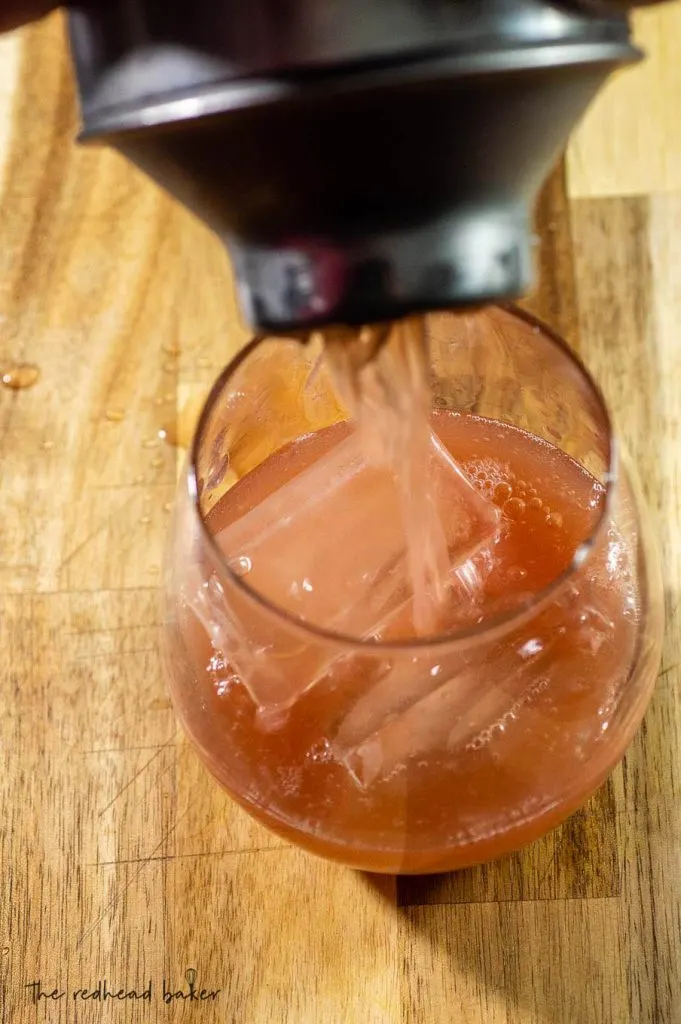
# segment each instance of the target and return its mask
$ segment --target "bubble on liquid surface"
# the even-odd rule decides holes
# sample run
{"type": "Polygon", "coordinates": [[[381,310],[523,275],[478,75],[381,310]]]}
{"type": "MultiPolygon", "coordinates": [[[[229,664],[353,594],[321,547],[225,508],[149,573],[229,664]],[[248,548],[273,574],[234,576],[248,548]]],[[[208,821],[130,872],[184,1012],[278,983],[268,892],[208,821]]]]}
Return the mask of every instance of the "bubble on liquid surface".
{"type": "Polygon", "coordinates": [[[327,739],[321,739],[310,748],[306,755],[306,760],[314,764],[322,764],[331,763],[336,760],[329,742],[327,739]]]}
{"type": "Polygon", "coordinates": [[[206,671],[211,677],[213,686],[218,697],[226,697],[234,687],[243,683],[240,677],[225,660],[224,656],[221,652],[215,651],[211,657],[206,667],[206,671]]]}
{"type": "Polygon", "coordinates": [[[504,463],[500,463],[490,458],[468,460],[462,464],[462,468],[469,479],[481,493],[484,497],[491,501],[498,501],[495,494],[497,487],[508,488],[509,497],[512,492],[509,483],[509,466],[504,463]]]}
{"type": "Polygon", "coordinates": [[[505,502],[503,509],[504,514],[510,518],[516,520],[520,519],[526,508],[526,503],[520,498],[514,497],[505,502]]]}
{"type": "Polygon", "coordinates": [[[513,491],[511,485],[505,482],[497,485],[494,491],[493,497],[495,502],[503,506],[504,503],[512,497],[513,491]]]}
{"type": "Polygon", "coordinates": [[[547,674],[540,677],[529,685],[525,691],[519,696],[507,711],[489,726],[480,731],[470,740],[466,744],[464,749],[468,751],[478,751],[486,747],[494,740],[499,741],[503,738],[508,729],[521,719],[524,708],[532,703],[549,685],[551,676],[547,674]]]}
{"type": "Polygon", "coordinates": [[[283,766],[276,769],[278,778],[277,787],[284,796],[293,796],[298,793],[302,779],[302,772],[301,768],[293,766],[283,766]]]}
{"type": "Polygon", "coordinates": [[[215,681],[215,689],[217,696],[222,697],[226,696],[233,688],[236,685],[241,684],[241,678],[235,673],[231,672],[227,675],[221,677],[215,681]]]}

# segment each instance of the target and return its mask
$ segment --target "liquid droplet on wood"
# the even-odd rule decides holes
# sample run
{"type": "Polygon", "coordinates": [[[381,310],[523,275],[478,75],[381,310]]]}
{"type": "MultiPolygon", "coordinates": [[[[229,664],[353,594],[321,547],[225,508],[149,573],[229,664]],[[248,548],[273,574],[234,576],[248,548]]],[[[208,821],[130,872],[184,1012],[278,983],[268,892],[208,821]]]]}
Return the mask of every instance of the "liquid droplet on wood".
{"type": "Polygon", "coordinates": [[[52,451],[55,447],[55,442],[52,440],[45,440],[42,444],[42,448],[46,451],[52,451]]]}
{"type": "Polygon", "coordinates": [[[170,446],[187,449],[191,446],[194,435],[205,400],[205,389],[189,397],[178,411],[174,421],[164,425],[159,432],[159,436],[170,446]]]}
{"type": "Polygon", "coordinates": [[[155,711],[170,710],[172,706],[168,698],[155,698],[148,704],[148,710],[155,711]]]}
{"type": "Polygon", "coordinates": [[[159,436],[148,438],[142,442],[142,447],[149,449],[153,449],[159,446],[159,436]]]}
{"type": "Polygon", "coordinates": [[[14,390],[23,390],[33,387],[38,381],[40,377],[40,371],[39,367],[31,363],[18,363],[4,369],[2,373],[2,384],[9,389],[14,390]]]}
{"type": "Polygon", "coordinates": [[[177,446],[177,432],[174,424],[169,424],[160,428],[158,434],[159,439],[169,446],[173,447],[177,446]]]}
{"type": "Polygon", "coordinates": [[[107,421],[112,422],[121,422],[125,418],[125,414],[123,410],[119,408],[110,408],[105,411],[105,417],[107,421]]]}

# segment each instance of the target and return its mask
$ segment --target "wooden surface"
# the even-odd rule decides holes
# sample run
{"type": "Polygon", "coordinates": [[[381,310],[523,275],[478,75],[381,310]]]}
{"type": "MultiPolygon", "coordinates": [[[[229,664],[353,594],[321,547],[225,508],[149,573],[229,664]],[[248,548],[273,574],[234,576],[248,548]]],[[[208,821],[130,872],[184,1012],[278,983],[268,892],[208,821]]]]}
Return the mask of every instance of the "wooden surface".
{"type": "Polygon", "coordinates": [[[531,302],[578,345],[603,384],[641,472],[664,552],[668,621],[662,672],[644,727],[622,766],[586,809],[530,850],[498,864],[438,879],[377,880],[311,859],[255,826],[216,788],[176,729],[158,663],[158,577],[178,454],[156,439],[180,415],[184,429],[208,383],[246,336],[237,324],[226,258],[207,232],[114,154],[74,149],[75,110],[58,19],[0,42],[0,361],[35,363],[42,377],[31,390],[0,393],[0,1022],[191,1021],[243,1024],[613,1024],[681,1022],[681,702],[679,698],[681,639],[681,183],[680,92],[680,6],[645,13],[642,29],[660,44],[656,60],[607,95],[576,140],[570,156],[572,247],[560,170],[541,201],[543,287],[531,302]],[[73,1001],[72,993],[103,980],[112,991],[152,988],[152,1001],[73,1001]],[[199,1004],[163,1001],[163,982],[187,992],[186,970],[194,968],[198,987],[221,992],[199,1004]],[[634,160],[626,144],[636,136],[647,141],[634,160]]]}

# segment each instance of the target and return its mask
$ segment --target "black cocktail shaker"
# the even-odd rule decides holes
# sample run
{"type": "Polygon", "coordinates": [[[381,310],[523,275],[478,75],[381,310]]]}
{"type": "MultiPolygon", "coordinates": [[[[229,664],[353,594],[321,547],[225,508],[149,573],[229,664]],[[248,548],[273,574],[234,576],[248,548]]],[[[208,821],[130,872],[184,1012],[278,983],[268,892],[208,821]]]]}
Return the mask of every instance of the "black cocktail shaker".
{"type": "Polygon", "coordinates": [[[354,324],[385,320],[421,310],[476,304],[520,295],[531,282],[531,213],[536,194],[576,121],[613,68],[637,58],[622,5],[596,0],[549,2],[543,0],[112,0],[71,10],[70,31],[82,105],[85,139],[104,140],[119,149],[201,216],[228,245],[234,261],[245,316],[260,330],[282,331],[335,323],[354,324]]]}

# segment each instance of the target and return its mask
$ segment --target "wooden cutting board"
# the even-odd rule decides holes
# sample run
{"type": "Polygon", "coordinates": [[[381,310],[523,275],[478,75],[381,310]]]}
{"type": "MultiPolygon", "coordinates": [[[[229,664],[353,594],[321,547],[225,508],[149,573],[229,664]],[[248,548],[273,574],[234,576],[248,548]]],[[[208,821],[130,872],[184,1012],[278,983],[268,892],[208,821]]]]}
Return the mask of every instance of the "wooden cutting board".
{"type": "Polygon", "coordinates": [[[177,730],[157,658],[159,570],[180,452],[158,441],[159,427],[188,429],[205,388],[246,337],[238,325],[226,257],[207,231],[113,153],[75,149],[76,112],[59,17],[0,43],[0,369],[20,360],[38,366],[41,379],[27,391],[0,390],[0,1022],[199,1021],[224,1024],[637,1024],[681,1021],[681,437],[681,4],[641,14],[638,32],[656,50],[653,60],[615,82],[589,116],[569,152],[567,194],[561,168],[543,194],[539,219],[542,285],[530,304],[576,344],[602,383],[642,476],[664,556],[668,630],[659,682],[643,728],[616,774],[583,811],[531,849],[497,864],[436,879],[376,880],[308,857],[254,825],[213,783],[177,730]],[[206,998],[194,1003],[175,996],[191,982],[206,998]],[[139,997],[103,1002],[104,984],[109,992],[139,997]]]}

